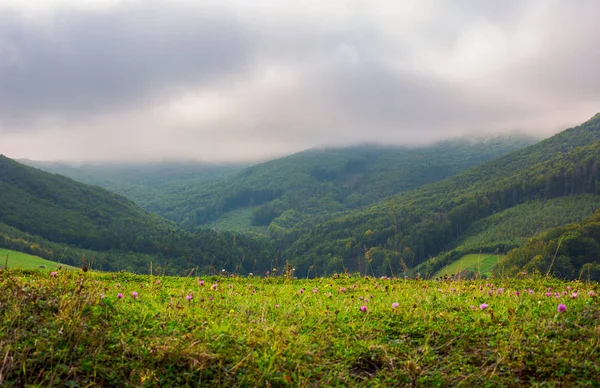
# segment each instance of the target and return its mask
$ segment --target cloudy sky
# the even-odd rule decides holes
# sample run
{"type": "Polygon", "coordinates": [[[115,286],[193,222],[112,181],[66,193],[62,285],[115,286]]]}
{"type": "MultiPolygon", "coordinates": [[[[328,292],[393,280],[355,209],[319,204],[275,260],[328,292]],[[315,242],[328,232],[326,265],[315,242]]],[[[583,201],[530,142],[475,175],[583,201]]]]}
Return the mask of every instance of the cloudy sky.
{"type": "Polygon", "coordinates": [[[600,1],[516,0],[493,1],[349,0],[1,0],[0,5],[0,153],[11,157],[44,160],[134,160],[191,159],[220,161],[264,159],[316,146],[376,142],[387,144],[420,144],[454,136],[520,130],[549,134],[581,122],[600,112],[600,35],[597,30],[600,1]]]}

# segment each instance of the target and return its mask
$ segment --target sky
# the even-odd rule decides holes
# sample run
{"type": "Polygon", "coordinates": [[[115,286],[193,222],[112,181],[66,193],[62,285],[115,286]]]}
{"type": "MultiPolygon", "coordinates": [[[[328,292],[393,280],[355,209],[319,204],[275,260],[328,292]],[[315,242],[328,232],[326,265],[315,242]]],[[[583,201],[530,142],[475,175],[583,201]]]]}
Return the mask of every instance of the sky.
{"type": "Polygon", "coordinates": [[[447,138],[524,131],[546,136],[585,121],[600,111],[600,38],[597,28],[600,2],[595,0],[560,1],[556,0],[453,1],[405,0],[401,1],[351,0],[1,0],[0,5],[0,153],[13,158],[71,161],[149,161],[187,159],[218,162],[262,160],[314,147],[371,143],[410,145],[425,144],[447,138]]]}

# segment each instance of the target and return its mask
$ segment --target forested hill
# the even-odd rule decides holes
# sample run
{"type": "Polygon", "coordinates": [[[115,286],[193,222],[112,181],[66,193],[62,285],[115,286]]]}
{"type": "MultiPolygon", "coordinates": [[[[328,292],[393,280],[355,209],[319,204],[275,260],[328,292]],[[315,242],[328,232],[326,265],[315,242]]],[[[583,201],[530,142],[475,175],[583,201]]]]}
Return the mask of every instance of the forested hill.
{"type": "MultiPolygon", "coordinates": [[[[207,264],[233,267],[244,257],[250,260],[258,259],[258,266],[268,268],[274,253],[268,242],[241,235],[225,234],[209,230],[199,230],[193,233],[181,231],[173,224],[140,208],[129,199],[101,188],[82,184],[69,178],[32,168],[0,155],[0,238],[0,242],[15,250],[36,244],[21,244],[18,240],[37,241],[39,237],[42,244],[57,243],[95,251],[148,254],[162,262],[169,257],[175,262],[187,262],[188,266],[207,264]]],[[[144,263],[144,270],[148,269],[148,263],[144,263]]]]}
{"type": "Polygon", "coordinates": [[[228,178],[246,167],[239,164],[217,164],[189,161],[178,162],[174,161],[143,163],[121,163],[117,162],[107,163],[86,163],[78,164],[63,162],[50,162],[27,160],[17,160],[24,164],[49,172],[66,176],[83,183],[100,186],[110,191],[123,195],[132,200],[137,204],[144,207],[160,198],[176,193],[182,193],[216,180],[228,178]]]}
{"type": "Polygon", "coordinates": [[[496,272],[503,275],[514,275],[524,270],[530,273],[537,272],[544,274],[551,274],[560,278],[593,280],[600,281],[600,209],[591,216],[579,223],[575,223],[552,229],[539,237],[528,241],[523,247],[511,251],[497,267],[496,272]]]}
{"type": "Polygon", "coordinates": [[[287,232],[295,238],[281,241],[294,241],[286,250],[286,257],[295,260],[296,267],[307,271],[309,267],[333,270],[344,268],[356,269],[362,256],[363,270],[368,260],[370,267],[385,273],[391,268],[400,268],[400,258],[411,267],[452,247],[469,229],[474,222],[529,200],[554,198],[585,193],[600,194],[600,114],[588,121],[577,127],[569,129],[539,143],[472,168],[447,179],[372,205],[362,210],[353,212],[311,228],[304,233],[292,228],[287,232]]]}
{"type": "Polygon", "coordinates": [[[280,216],[287,220],[305,215],[321,215],[360,207],[401,192],[411,190],[425,184],[438,181],[470,167],[538,141],[530,136],[516,135],[471,141],[464,139],[439,143],[432,146],[413,148],[389,147],[370,145],[330,149],[314,149],[249,167],[228,178],[202,185],[190,185],[184,190],[163,195],[146,204],[146,209],[157,213],[186,226],[193,226],[211,224],[231,214],[240,215],[235,222],[249,226],[265,227],[280,216]]]}

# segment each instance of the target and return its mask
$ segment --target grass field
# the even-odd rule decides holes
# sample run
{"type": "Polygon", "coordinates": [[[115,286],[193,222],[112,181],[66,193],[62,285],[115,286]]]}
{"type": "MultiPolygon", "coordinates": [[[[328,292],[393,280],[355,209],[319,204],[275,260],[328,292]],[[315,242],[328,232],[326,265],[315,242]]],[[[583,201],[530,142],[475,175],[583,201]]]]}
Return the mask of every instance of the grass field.
{"type": "Polygon", "coordinates": [[[491,276],[493,267],[505,256],[486,253],[480,253],[478,254],[468,254],[456,261],[443,268],[434,275],[434,277],[438,277],[446,275],[456,274],[462,271],[471,271],[491,276]]]}
{"type": "Polygon", "coordinates": [[[541,277],[443,282],[402,279],[347,277],[294,280],[281,277],[273,278],[211,277],[196,278],[137,276],[127,273],[102,273],[75,271],[9,270],[0,272],[0,346],[3,362],[0,371],[0,386],[157,386],[264,387],[385,386],[518,386],[535,384],[546,386],[594,386],[600,373],[600,311],[596,295],[600,292],[598,283],[567,282],[541,277]]]}
{"type": "MultiPolygon", "coordinates": [[[[39,257],[16,251],[0,248],[0,268],[4,268],[7,263],[9,268],[21,268],[25,269],[36,268],[43,268],[51,270],[57,269],[61,264],[51,261],[43,259],[39,257]]],[[[74,268],[65,265],[62,263],[62,268],[74,268]]]]}

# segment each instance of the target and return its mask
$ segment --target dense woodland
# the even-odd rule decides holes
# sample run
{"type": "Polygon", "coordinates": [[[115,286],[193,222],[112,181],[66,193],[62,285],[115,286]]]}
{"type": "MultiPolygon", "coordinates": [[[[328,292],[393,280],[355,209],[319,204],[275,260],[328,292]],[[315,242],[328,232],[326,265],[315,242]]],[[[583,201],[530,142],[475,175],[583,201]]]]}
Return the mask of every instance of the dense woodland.
{"type": "Polygon", "coordinates": [[[520,248],[511,251],[495,270],[497,274],[514,275],[522,271],[548,274],[562,278],[600,281],[600,211],[596,211],[592,216],[579,223],[570,224],[552,229],[541,236],[531,239],[520,248]]]}
{"type": "MultiPolygon", "coordinates": [[[[4,247],[36,254],[49,259],[60,261],[64,246],[75,248],[76,252],[87,253],[88,260],[95,256],[100,268],[115,270],[128,268],[141,272],[148,272],[151,260],[156,265],[165,266],[168,261],[173,271],[196,267],[209,272],[226,267],[232,270],[245,261],[243,270],[249,272],[256,266],[257,270],[266,270],[275,254],[272,245],[264,239],[224,232],[219,233],[206,228],[192,232],[181,229],[176,225],[142,209],[126,198],[98,187],[89,186],[59,175],[54,175],[23,165],[0,155],[0,243],[4,247]],[[143,254],[146,259],[136,264],[129,263],[122,257],[130,257],[143,254]]],[[[72,255],[67,257],[66,264],[73,264],[72,250],[66,250],[72,255]]]]}
{"type": "MultiPolygon", "coordinates": [[[[232,166],[191,166],[149,167],[137,174],[133,168],[110,169],[36,164],[41,168],[60,169],[78,179],[105,186],[130,195],[130,199],[102,189],[32,168],[0,156],[0,245],[75,265],[82,257],[95,258],[98,269],[149,272],[150,264],[169,273],[232,271],[261,273],[288,265],[295,267],[297,276],[312,276],[347,271],[377,275],[418,274],[426,277],[466,252],[506,252],[555,227],[578,221],[594,212],[600,204],[600,115],[585,123],[526,148],[534,140],[521,136],[499,137],[477,142],[450,141],[423,148],[405,149],[370,146],[308,151],[247,168],[232,166]],[[251,234],[222,230],[224,218],[230,225],[243,224],[251,234]],[[151,195],[143,192],[145,186],[152,187],[151,195]]],[[[571,278],[584,265],[577,260],[571,267],[556,265],[556,274],[571,278]]],[[[510,271],[531,265],[522,256],[508,255],[510,271]]]]}

